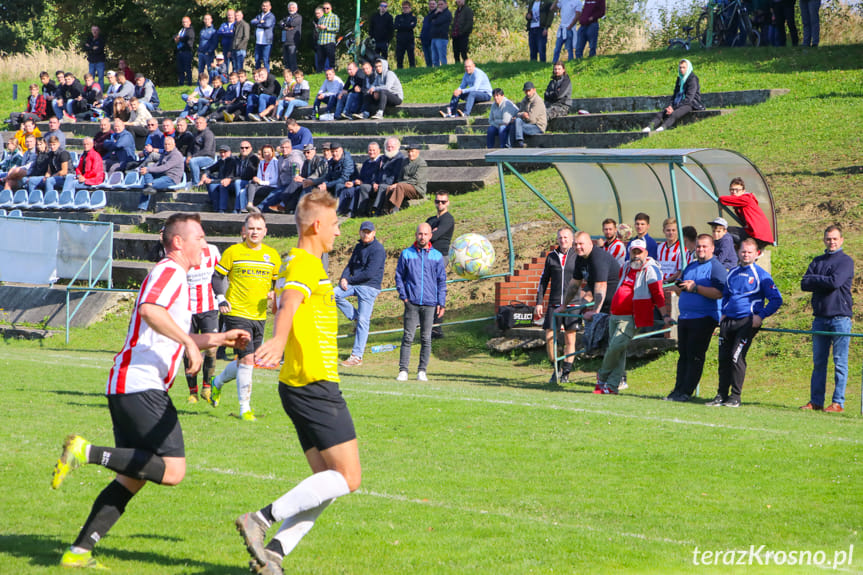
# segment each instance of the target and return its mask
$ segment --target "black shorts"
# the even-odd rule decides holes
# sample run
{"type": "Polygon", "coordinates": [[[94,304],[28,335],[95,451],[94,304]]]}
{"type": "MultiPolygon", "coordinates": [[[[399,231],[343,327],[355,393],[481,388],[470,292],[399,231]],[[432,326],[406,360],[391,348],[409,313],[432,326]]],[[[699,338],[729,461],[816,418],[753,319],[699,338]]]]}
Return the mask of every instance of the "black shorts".
{"type": "MultiPolygon", "coordinates": [[[[565,331],[576,331],[576,326],[578,322],[578,318],[572,317],[561,317],[556,321],[559,329],[562,323],[565,331]]],[[[552,324],[553,312],[559,306],[552,306],[550,305],[546,311],[543,322],[543,329],[548,330],[552,330],[552,324]]]]}
{"type": "Polygon", "coordinates": [[[242,329],[248,332],[251,336],[251,340],[244,350],[234,348],[238,359],[253,354],[255,350],[261,346],[263,340],[265,324],[265,320],[255,320],[234,316],[224,316],[224,326],[226,331],[233,329],[242,329]]]}
{"type": "Polygon", "coordinates": [[[304,453],[313,447],[321,451],[356,438],[355,428],[349,411],[337,383],[326,381],[319,381],[300,387],[289,386],[280,382],[279,393],[284,410],[295,426],[304,453]]]}
{"type": "Polygon", "coordinates": [[[168,394],[160,390],[148,390],[140,393],[108,395],[108,403],[113,425],[116,447],[140,449],[165,457],[185,457],[183,437],[176,410],[168,394]]]}
{"type": "Polygon", "coordinates": [[[194,334],[219,333],[219,314],[218,310],[209,310],[211,311],[193,314],[191,324],[190,333],[194,334]]]}

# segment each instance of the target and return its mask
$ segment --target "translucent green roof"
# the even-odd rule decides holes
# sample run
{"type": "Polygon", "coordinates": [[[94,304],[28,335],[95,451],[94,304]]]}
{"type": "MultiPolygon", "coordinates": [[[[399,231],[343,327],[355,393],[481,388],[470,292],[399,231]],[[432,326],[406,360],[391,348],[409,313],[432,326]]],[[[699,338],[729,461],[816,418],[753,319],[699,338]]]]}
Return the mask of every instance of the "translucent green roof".
{"type": "MultiPolygon", "coordinates": [[[[661,237],[660,225],[662,220],[675,214],[673,196],[676,189],[680,212],[679,226],[692,225],[700,232],[709,232],[707,222],[718,216],[726,218],[730,225],[739,225],[732,211],[718,204],[718,196],[727,194],[730,180],[739,176],[745,181],[747,191],[754,193],[772,228],[774,238],[778,239],[773,197],[763,176],[754,164],[741,154],[729,150],[707,148],[685,149],[632,149],[530,148],[491,151],[486,156],[486,162],[511,164],[518,171],[518,164],[551,164],[560,174],[574,204],[573,225],[593,235],[601,235],[601,222],[610,216],[619,222],[631,223],[638,212],[645,212],[651,216],[651,235],[661,237]]],[[[529,181],[529,174],[522,176],[529,181]]]]}

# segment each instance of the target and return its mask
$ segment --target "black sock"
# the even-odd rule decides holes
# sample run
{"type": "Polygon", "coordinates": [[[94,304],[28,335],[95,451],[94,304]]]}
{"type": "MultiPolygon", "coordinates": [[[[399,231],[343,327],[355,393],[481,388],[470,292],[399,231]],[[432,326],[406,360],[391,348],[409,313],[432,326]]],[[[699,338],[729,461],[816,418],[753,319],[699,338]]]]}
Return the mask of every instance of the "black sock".
{"type": "MultiPolygon", "coordinates": [[[[186,375],[187,383],[190,393],[190,394],[197,395],[198,390],[197,387],[197,375],[186,375]]],[[[189,359],[184,355],[184,366],[187,370],[190,365],[189,359]]]]}
{"type": "Polygon", "coordinates": [[[276,521],[272,514],[272,504],[267,505],[267,506],[260,510],[260,513],[267,522],[271,525],[276,521]]]}
{"type": "Polygon", "coordinates": [[[215,357],[209,353],[205,353],[203,360],[203,366],[202,370],[203,380],[203,384],[207,386],[211,385],[212,380],[214,376],[215,370],[215,357]]]}
{"type": "Polygon", "coordinates": [[[88,463],[97,464],[129,477],[161,483],[165,472],[165,463],[162,458],[150,452],[137,449],[125,448],[113,448],[91,445],[88,463]]]}
{"type": "Polygon", "coordinates": [[[282,557],[285,555],[281,543],[278,539],[274,538],[264,547],[270,550],[282,557]]]}
{"type": "Polygon", "coordinates": [[[127,504],[134,495],[124,486],[115,480],[110,483],[97,497],[92,507],[91,512],[73,545],[91,551],[95,545],[108,531],[116,522],[124,512],[127,504]]]}
{"type": "Polygon", "coordinates": [[[561,371],[562,375],[568,375],[571,373],[573,364],[572,362],[562,362],[561,371]]]}

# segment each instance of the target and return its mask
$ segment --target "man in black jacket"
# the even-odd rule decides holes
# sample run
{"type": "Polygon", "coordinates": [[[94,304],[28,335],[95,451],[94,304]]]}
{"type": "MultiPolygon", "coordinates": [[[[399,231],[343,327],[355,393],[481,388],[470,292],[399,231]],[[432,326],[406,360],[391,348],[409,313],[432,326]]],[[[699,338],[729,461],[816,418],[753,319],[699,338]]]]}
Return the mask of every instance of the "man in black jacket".
{"type": "Polygon", "coordinates": [[[568,115],[571,107],[571,100],[572,88],[570,78],[566,72],[564,65],[560,62],[553,63],[553,74],[544,94],[544,101],[546,108],[547,120],[568,115]]]}
{"type": "MultiPolygon", "coordinates": [[[[552,312],[564,302],[567,288],[573,277],[576,264],[577,254],[573,246],[573,232],[569,227],[559,228],[557,235],[558,246],[546,257],[544,268],[540,280],[535,309],[535,317],[545,316],[543,327],[545,331],[546,347],[549,360],[554,364],[557,351],[554,347],[552,312]],[[547,309],[543,304],[546,287],[550,288],[547,309]]],[[[574,353],[576,340],[576,328],[577,319],[567,317],[561,322],[565,332],[565,343],[564,350],[567,355],[574,353]]],[[[568,382],[568,372],[562,371],[559,383],[568,382]]],[[[558,383],[557,375],[553,372],[549,383],[558,383]]]]}
{"type": "Polygon", "coordinates": [[[284,68],[292,72],[298,69],[297,60],[297,51],[300,44],[302,32],[302,17],[298,11],[298,6],[296,2],[289,2],[288,7],[288,15],[279,22],[279,26],[282,28],[283,56],[283,60],[284,68]]]}
{"type": "Polygon", "coordinates": [[[219,160],[214,164],[205,170],[200,180],[201,185],[206,186],[210,200],[214,210],[220,213],[226,212],[227,206],[228,190],[232,183],[236,172],[237,164],[237,159],[232,156],[230,147],[226,145],[219,145],[218,150],[219,160]]]}
{"type": "Polygon", "coordinates": [[[299,175],[295,176],[293,182],[283,192],[278,202],[269,206],[270,211],[281,213],[294,213],[300,198],[313,190],[311,184],[307,185],[304,183],[324,176],[328,169],[328,164],[324,156],[316,156],[316,146],[310,142],[303,147],[303,154],[304,160],[299,175]]]}
{"type": "Polygon", "coordinates": [[[386,253],[382,244],[375,239],[376,229],[372,221],[364,221],[360,228],[360,238],[342,274],[338,285],[333,290],[337,306],[348,319],[357,323],[353,348],[350,357],[340,364],[346,367],[356,367],[362,365],[362,359],[369,332],[370,320],[376,298],[380,291],[385,267],[386,253]],[[346,299],[356,295],[358,302],[358,308],[354,308],[346,299]]]}
{"type": "MultiPolygon", "coordinates": [[[[437,211],[436,215],[428,218],[426,221],[432,229],[431,243],[433,248],[439,251],[446,258],[448,257],[450,246],[454,232],[455,222],[453,217],[449,210],[449,200],[448,193],[444,191],[438,191],[435,195],[435,207],[437,211]]],[[[444,335],[440,324],[435,324],[432,329],[432,339],[440,338],[444,335]]]]}
{"type": "Polygon", "coordinates": [[[402,5],[402,13],[395,17],[394,22],[394,27],[396,38],[396,45],[395,56],[398,69],[403,69],[404,57],[407,53],[408,63],[411,68],[415,68],[415,30],[417,23],[417,17],[412,11],[412,7],[410,2],[405,0],[402,5]]]}
{"type": "MultiPolygon", "coordinates": [[[[275,104],[281,90],[281,86],[274,75],[265,68],[260,68],[254,71],[255,83],[250,94],[247,99],[246,114],[249,119],[256,121],[261,121],[261,112],[269,106],[275,104]]],[[[267,120],[271,117],[266,116],[267,120]]]]}
{"type": "Polygon", "coordinates": [[[394,28],[394,21],[393,17],[388,11],[388,5],[386,0],[381,0],[379,4],[379,10],[372,15],[370,19],[370,35],[375,41],[375,53],[378,57],[388,59],[388,48],[393,36],[394,28]]]}

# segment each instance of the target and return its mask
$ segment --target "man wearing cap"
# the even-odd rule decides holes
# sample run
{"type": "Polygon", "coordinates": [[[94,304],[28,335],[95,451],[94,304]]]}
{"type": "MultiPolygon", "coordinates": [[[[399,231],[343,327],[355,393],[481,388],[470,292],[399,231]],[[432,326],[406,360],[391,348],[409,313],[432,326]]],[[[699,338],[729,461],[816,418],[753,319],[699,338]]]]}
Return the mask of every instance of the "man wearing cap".
{"type": "Polygon", "coordinates": [[[617,395],[619,386],[626,369],[626,351],[629,342],[633,337],[637,328],[653,326],[654,306],[661,309],[665,317],[665,299],[662,287],[662,271],[654,259],[648,256],[646,242],[640,239],[635,239],[629,245],[630,257],[622,272],[619,285],[612,299],[608,329],[609,342],[602,365],[597,374],[597,383],[593,394],[617,395]]]}
{"type": "Polygon", "coordinates": [[[394,30],[394,21],[393,17],[388,11],[388,4],[385,0],[381,0],[378,11],[371,16],[370,23],[370,37],[374,39],[375,43],[375,53],[378,57],[386,59],[388,56],[388,48],[393,36],[394,30]]]}
{"type": "Polygon", "coordinates": [[[294,181],[283,193],[278,203],[269,206],[270,211],[290,213],[294,212],[301,196],[311,192],[311,183],[307,187],[305,183],[324,176],[328,167],[327,162],[323,156],[317,156],[314,144],[306,144],[303,148],[304,159],[298,175],[294,177],[294,181]]]}
{"type": "Polygon", "coordinates": [[[351,356],[340,364],[346,367],[356,367],[362,365],[362,359],[369,332],[370,321],[375,301],[380,291],[385,268],[386,252],[381,243],[375,239],[376,232],[375,225],[370,221],[364,221],[360,227],[360,237],[342,274],[338,286],[334,288],[335,303],[348,320],[356,322],[356,331],[351,356]],[[346,299],[352,296],[357,296],[357,309],[346,299]]]}
{"type": "Polygon", "coordinates": [[[542,98],[538,96],[536,88],[532,82],[526,82],[523,87],[525,96],[518,106],[518,111],[511,121],[510,138],[510,147],[526,147],[524,140],[525,135],[535,135],[544,133],[547,126],[547,117],[545,105],[542,98]]]}
{"type": "Polygon", "coordinates": [[[397,182],[386,190],[388,205],[392,206],[390,213],[398,212],[404,200],[417,199],[425,197],[427,181],[427,165],[424,159],[420,158],[419,144],[407,144],[407,161],[402,164],[401,172],[397,182]]]}
{"type": "Polygon", "coordinates": [[[727,271],[731,269],[737,265],[737,256],[732,236],[728,232],[728,221],[721,217],[718,217],[707,223],[711,226],[715,247],[714,256],[727,271]]]}
{"type": "MultiPolygon", "coordinates": [[[[679,358],[677,364],[676,379],[674,389],[664,400],[682,402],[687,402],[698,387],[703,370],[706,354],[714,331],[720,320],[721,300],[727,277],[727,270],[714,256],[714,238],[708,234],[702,234],[697,237],[695,250],[697,259],[685,267],[680,278],[670,290],[679,294],[678,341],[679,358]]],[[[663,318],[667,326],[672,320],[666,313],[663,318]]]]}

